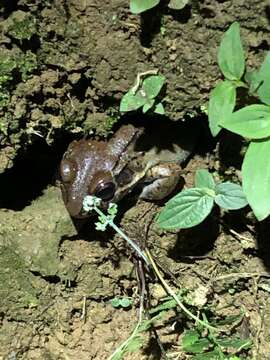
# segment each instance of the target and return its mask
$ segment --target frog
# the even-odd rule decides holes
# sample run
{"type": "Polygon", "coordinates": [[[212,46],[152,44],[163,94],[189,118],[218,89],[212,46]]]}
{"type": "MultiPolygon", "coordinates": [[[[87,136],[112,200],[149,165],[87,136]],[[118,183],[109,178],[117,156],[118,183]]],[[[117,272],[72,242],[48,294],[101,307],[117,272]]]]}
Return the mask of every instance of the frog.
{"type": "Polygon", "coordinates": [[[184,146],[178,145],[177,141],[169,142],[169,146],[164,146],[165,133],[158,129],[157,138],[152,130],[145,138],[144,127],[137,127],[131,124],[121,126],[109,140],[91,139],[82,139],[72,141],[64,154],[60,164],[60,181],[63,199],[66,207],[71,217],[77,219],[91,216],[83,210],[83,200],[88,195],[93,195],[101,199],[100,205],[101,209],[107,209],[109,204],[118,202],[136,189],[138,193],[138,198],[150,201],[159,201],[164,199],[173,192],[180,180],[182,171],[182,165],[191,154],[192,141],[185,137],[186,133],[181,136],[186,140],[184,146]]]}

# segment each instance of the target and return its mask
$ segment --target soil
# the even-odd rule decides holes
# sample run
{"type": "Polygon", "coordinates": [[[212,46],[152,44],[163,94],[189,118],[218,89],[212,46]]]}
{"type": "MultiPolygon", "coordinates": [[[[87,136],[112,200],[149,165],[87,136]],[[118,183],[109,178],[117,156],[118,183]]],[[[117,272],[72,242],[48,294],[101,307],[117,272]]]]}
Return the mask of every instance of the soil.
{"type": "MultiPolygon", "coordinates": [[[[201,109],[207,104],[210,91],[221,78],[216,59],[221,36],[232,22],[239,21],[249,69],[257,67],[269,49],[270,9],[268,0],[192,0],[181,10],[168,9],[166,1],[142,15],[130,14],[128,0],[19,0],[13,1],[3,0],[0,5],[0,277],[0,359],[47,359],[107,359],[131,334],[138,321],[139,292],[132,254],[126,243],[111,231],[102,233],[95,230],[92,218],[81,228],[71,220],[65,208],[56,179],[59,162],[69,142],[86,134],[105,138],[124,122],[142,121],[155,126],[156,117],[138,113],[122,116],[119,111],[120,99],[135,82],[136,74],[157,68],[166,78],[166,90],[163,102],[167,114],[162,121],[188,121],[192,118],[203,133],[183,175],[186,187],[193,186],[195,170],[201,168],[209,169],[217,179],[231,178],[239,180],[241,159],[239,138],[225,133],[215,140],[209,135],[206,118],[201,109]],[[114,308],[110,301],[118,297],[128,297],[134,301],[128,308],[114,308]]],[[[228,329],[228,334],[253,340],[251,346],[238,352],[239,359],[270,359],[269,330],[268,322],[270,318],[268,221],[258,224],[249,209],[227,213],[215,209],[209,218],[195,228],[173,232],[162,232],[155,224],[154,218],[163,205],[125,199],[120,205],[120,212],[116,221],[131,238],[144,240],[172,287],[188,294],[184,301],[194,313],[201,312],[218,321],[234,315],[236,320],[228,329]]],[[[178,310],[172,309],[154,323],[160,341],[169,359],[192,359],[180,346],[184,330],[197,328],[193,320],[178,310]]],[[[137,351],[125,354],[124,359],[162,359],[161,350],[151,330],[143,332],[143,344],[137,351]]],[[[151,308],[158,306],[166,296],[158,281],[147,275],[151,308]]],[[[226,360],[235,350],[229,349],[226,360]]]]}

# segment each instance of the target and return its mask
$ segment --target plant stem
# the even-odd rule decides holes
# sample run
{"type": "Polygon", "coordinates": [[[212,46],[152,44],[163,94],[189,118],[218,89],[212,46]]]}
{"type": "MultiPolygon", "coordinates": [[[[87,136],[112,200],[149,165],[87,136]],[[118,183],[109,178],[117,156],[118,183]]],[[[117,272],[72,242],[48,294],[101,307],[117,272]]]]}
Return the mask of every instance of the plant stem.
{"type": "MultiPolygon", "coordinates": [[[[149,261],[146,256],[145,254],[135,242],[134,242],[112,221],[114,220],[108,220],[108,225],[110,225],[120,236],[126,240],[131,247],[137,252],[148,266],[150,265],[149,261]]],[[[94,208],[95,210],[98,214],[99,215],[103,217],[105,216],[104,214],[99,208],[95,206],[94,208]]]]}
{"type": "Polygon", "coordinates": [[[145,252],[153,268],[155,273],[166,290],[170,296],[174,297],[173,298],[182,310],[190,317],[211,331],[217,331],[217,329],[200,319],[187,309],[184,304],[180,301],[178,297],[168,284],[164,279],[161,274],[156,265],[148,249],[147,248],[145,252]]]}

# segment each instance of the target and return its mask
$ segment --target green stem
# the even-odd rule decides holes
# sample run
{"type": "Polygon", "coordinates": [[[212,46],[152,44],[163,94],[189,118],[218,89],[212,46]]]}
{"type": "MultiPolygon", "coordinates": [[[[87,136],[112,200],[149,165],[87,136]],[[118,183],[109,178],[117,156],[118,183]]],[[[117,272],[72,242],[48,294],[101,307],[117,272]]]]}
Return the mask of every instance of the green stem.
{"type": "Polygon", "coordinates": [[[146,249],[146,254],[153,268],[155,273],[166,290],[170,296],[174,297],[173,298],[179,306],[186,314],[197,322],[204,326],[206,328],[212,331],[216,331],[218,330],[214,327],[203,321],[196,316],[186,308],[184,304],[180,301],[178,297],[168,284],[164,279],[161,274],[156,265],[148,249],[146,249]]]}
{"type": "MultiPolygon", "coordinates": [[[[126,240],[131,247],[138,253],[148,266],[149,266],[149,262],[145,254],[136,243],[131,240],[118,226],[114,224],[113,220],[109,220],[108,223],[120,236],[126,240]]],[[[103,217],[107,217],[106,216],[100,209],[95,206],[94,208],[95,210],[98,214],[99,215],[103,217]]]]}

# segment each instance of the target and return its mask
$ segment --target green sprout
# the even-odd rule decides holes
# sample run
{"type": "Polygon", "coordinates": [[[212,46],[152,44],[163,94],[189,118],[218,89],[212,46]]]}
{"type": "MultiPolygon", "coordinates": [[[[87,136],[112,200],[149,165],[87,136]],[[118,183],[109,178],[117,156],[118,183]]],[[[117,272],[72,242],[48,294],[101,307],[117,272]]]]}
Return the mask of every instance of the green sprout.
{"type": "Polygon", "coordinates": [[[223,36],[219,49],[218,56],[218,63],[225,80],[219,82],[210,94],[208,111],[209,125],[212,135],[216,137],[223,127],[224,128],[243,137],[249,141],[248,147],[244,157],[242,168],[243,190],[249,204],[258,220],[261,221],[270,215],[270,204],[269,200],[270,196],[270,162],[269,158],[270,150],[270,52],[268,52],[260,68],[251,72],[247,72],[245,68],[245,55],[241,41],[239,24],[235,22],[229,28],[223,36]],[[247,106],[241,107],[234,112],[237,97],[236,93],[239,86],[249,91],[250,98],[247,103],[247,106]],[[260,103],[250,104],[254,97],[258,98],[260,103]]]}
{"type": "Polygon", "coordinates": [[[97,197],[88,195],[84,199],[83,203],[83,207],[84,211],[89,212],[95,211],[98,215],[98,222],[96,222],[96,229],[102,231],[106,230],[107,226],[111,226],[123,239],[127,241],[130,246],[134,249],[145,262],[148,266],[150,264],[145,254],[139,247],[139,246],[130,239],[114,222],[114,219],[117,213],[117,204],[111,203],[109,204],[108,213],[107,215],[102,212],[99,207],[101,203],[101,199],[97,197]]]}
{"type": "Polygon", "coordinates": [[[152,70],[137,74],[136,84],[122,97],[120,105],[120,112],[127,112],[137,110],[142,107],[143,114],[144,113],[148,112],[151,108],[155,113],[163,115],[165,112],[164,108],[161,102],[157,100],[157,98],[165,82],[165,77],[157,74],[157,70],[152,70]],[[146,78],[142,81],[142,76],[146,78]]]}
{"type": "Polygon", "coordinates": [[[212,175],[206,169],[201,169],[196,171],[195,180],[195,187],[183,190],[178,194],[168,201],[166,205],[157,218],[157,222],[160,227],[164,229],[190,228],[199,224],[209,215],[215,203],[222,208],[226,210],[236,210],[244,207],[247,205],[247,201],[243,193],[240,185],[229,182],[215,183],[212,175]]]}
{"type": "MultiPolygon", "coordinates": [[[[134,14],[139,14],[157,6],[160,2],[160,0],[130,0],[130,11],[134,14]]],[[[179,10],[185,7],[189,1],[190,0],[170,0],[168,4],[168,7],[175,10],[179,10]]]]}

